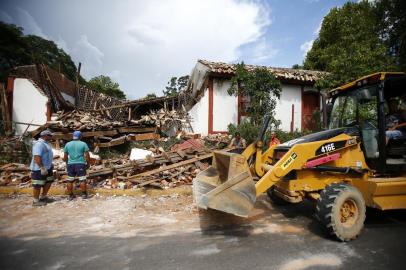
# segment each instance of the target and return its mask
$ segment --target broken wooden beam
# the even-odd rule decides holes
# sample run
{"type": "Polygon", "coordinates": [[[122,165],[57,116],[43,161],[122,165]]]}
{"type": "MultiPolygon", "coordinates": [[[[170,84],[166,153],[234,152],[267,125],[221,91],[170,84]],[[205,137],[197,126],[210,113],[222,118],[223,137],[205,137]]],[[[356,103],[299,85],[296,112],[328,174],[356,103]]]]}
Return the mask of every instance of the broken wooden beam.
{"type": "Polygon", "coordinates": [[[210,158],[214,155],[211,153],[209,154],[207,154],[197,157],[187,160],[183,161],[173,164],[167,166],[163,166],[159,168],[145,172],[129,177],[128,179],[140,178],[143,177],[148,176],[164,171],[179,167],[179,166],[183,166],[198,161],[210,158]]]}
{"type": "Polygon", "coordinates": [[[143,133],[139,134],[129,135],[127,136],[128,140],[137,141],[152,140],[156,140],[160,138],[160,135],[156,133],[143,133]]]}

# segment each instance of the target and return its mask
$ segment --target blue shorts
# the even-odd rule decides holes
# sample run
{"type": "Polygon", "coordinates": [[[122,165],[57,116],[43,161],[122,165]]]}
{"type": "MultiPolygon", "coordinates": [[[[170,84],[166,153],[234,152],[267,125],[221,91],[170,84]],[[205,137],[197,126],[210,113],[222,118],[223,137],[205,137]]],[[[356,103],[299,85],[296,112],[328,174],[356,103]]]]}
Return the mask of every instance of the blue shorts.
{"type": "Polygon", "coordinates": [[[405,133],[399,130],[387,130],[386,132],[386,136],[388,139],[389,140],[396,140],[405,139],[406,137],[405,133]]]}
{"type": "Polygon", "coordinates": [[[75,180],[75,177],[78,177],[79,181],[85,181],[86,179],[86,164],[78,163],[80,164],[68,164],[67,166],[67,170],[68,176],[67,181],[71,182],[75,180]]]}
{"type": "Polygon", "coordinates": [[[31,171],[32,186],[35,188],[39,188],[43,187],[46,183],[52,183],[54,180],[53,170],[53,166],[48,170],[48,174],[46,175],[41,175],[41,171],[39,170],[31,171]]]}

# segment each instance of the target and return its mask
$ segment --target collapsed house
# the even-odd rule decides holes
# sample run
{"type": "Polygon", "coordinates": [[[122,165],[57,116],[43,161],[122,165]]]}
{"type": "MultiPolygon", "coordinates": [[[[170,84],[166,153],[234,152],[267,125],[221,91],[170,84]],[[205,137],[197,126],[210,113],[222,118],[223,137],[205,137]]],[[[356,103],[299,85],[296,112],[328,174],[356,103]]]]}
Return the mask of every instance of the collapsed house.
{"type": "Polygon", "coordinates": [[[88,172],[88,184],[93,187],[129,189],[146,187],[167,188],[190,184],[194,176],[201,170],[207,167],[212,154],[210,150],[205,148],[204,143],[192,135],[186,138],[184,133],[164,149],[158,145],[168,139],[160,137],[179,135],[179,129],[192,131],[186,110],[184,110],[179,96],[132,100],[120,100],[101,94],[69,80],[63,75],[43,65],[32,65],[15,68],[9,78],[6,89],[1,89],[1,111],[6,133],[17,135],[0,138],[0,186],[11,186],[19,188],[29,187],[31,183],[28,164],[30,141],[23,143],[23,135],[30,135],[35,139],[43,129],[52,129],[54,136],[53,144],[56,185],[64,184],[66,180],[66,164],[62,158],[61,144],[72,139],[72,131],[77,130],[82,131],[82,136],[94,153],[101,148],[109,148],[131,141],[148,141],[143,149],[133,148],[130,155],[124,154],[119,157],[102,159],[91,152],[91,162],[92,166],[88,172]]]}
{"type": "MultiPolygon", "coordinates": [[[[229,143],[230,137],[220,134],[227,131],[227,127],[230,123],[237,124],[248,117],[249,97],[233,96],[228,95],[227,90],[231,84],[230,80],[235,71],[235,65],[199,60],[193,70],[186,89],[176,96],[134,100],[120,100],[99,93],[68,79],[63,75],[43,65],[34,65],[19,67],[14,70],[8,79],[6,90],[1,93],[1,108],[6,130],[10,135],[12,130],[17,137],[1,141],[0,154],[8,152],[21,144],[21,139],[28,131],[34,138],[43,130],[49,128],[54,132],[55,151],[61,151],[59,143],[70,140],[74,130],[81,130],[83,137],[94,151],[104,147],[113,147],[129,141],[142,141],[147,140],[153,142],[166,141],[160,136],[177,136],[175,143],[163,150],[160,146],[141,149],[131,149],[145,154],[134,158],[126,154],[118,158],[100,159],[94,158],[92,166],[88,174],[89,184],[95,187],[128,189],[145,187],[168,188],[191,184],[193,177],[200,171],[207,168],[212,156],[212,150],[221,148],[229,143]]],[[[269,68],[282,83],[281,98],[278,102],[275,118],[282,121],[281,128],[286,131],[301,130],[309,127],[312,112],[320,108],[320,94],[313,84],[326,73],[315,71],[275,68],[269,68]]],[[[14,152],[19,163],[9,163],[0,167],[0,186],[30,187],[29,168],[23,158],[24,151],[14,152]]],[[[66,165],[63,161],[61,152],[56,152],[54,162],[59,185],[66,181],[66,165]]],[[[246,66],[251,70],[256,66],[246,66]]]]}
{"type": "MultiPolygon", "coordinates": [[[[231,79],[235,72],[236,68],[235,64],[228,64],[220,62],[212,62],[204,60],[198,60],[191,74],[185,94],[189,97],[189,102],[186,106],[193,121],[192,126],[195,131],[204,135],[222,132],[226,132],[229,124],[238,124],[248,117],[249,97],[237,96],[230,96],[227,92],[231,85],[231,79]]],[[[275,110],[275,118],[281,121],[281,129],[285,131],[292,131],[308,129],[312,129],[312,118],[313,112],[320,109],[321,102],[320,91],[314,87],[316,81],[328,73],[317,71],[305,70],[286,68],[267,67],[275,76],[281,82],[282,88],[280,99],[275,110]]],[[[247,70],[253,70],[260,66],[246,65],[247,70]]]]}
{"type": "MultiPolygon", "coordinates": [[[[85,131],[84,137],[92,137],[105,138],[101,145],[114,146],[125,141],[124,135],[146,133],[158,133],[162,131],[170,135],[175,133],[178,128],[182,127],[186,128],[191,126],[186,121],[187,113],[179,110],[181,105],[177,97],[161,97],[149,99],[142,99],[129,101],[122,100],[99,93],[70,80],[60,73],[44,65],[40,64],[18,67],[13,70],[8,78],[6,89],[2,101],[6,103],[2,107],[3,122],[5,123],[4,129],[10,134],[20,135],[30,131],[34,138],[43,128],[49,128],[58,132],[57,137],[65,140],[74,129],[85,131]],[[109,139],[114,141],[107,143],[109,139]]],[[[152,134],[143,138],[157,138],[152,134]]]]}

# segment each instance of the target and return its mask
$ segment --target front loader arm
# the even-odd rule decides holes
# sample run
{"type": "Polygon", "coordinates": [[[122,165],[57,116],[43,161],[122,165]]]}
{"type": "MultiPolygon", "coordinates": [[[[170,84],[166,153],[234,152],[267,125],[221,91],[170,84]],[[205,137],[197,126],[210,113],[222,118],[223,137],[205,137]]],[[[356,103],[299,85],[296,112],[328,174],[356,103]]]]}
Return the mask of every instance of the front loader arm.
{"type": "Polygon", "coordinates": [[[265,173],[255,185],[256,191],[256,195],[258,196],[266,191],[285,176],[294,170],[299,170],[303,169],[306,162],[314,158],[332,153],[335,153],[345,148],[357,145],[355,138],[344,134],[342,134],[332,139],[314,142],[298,144],[293,145],[287,153],[276,163],[272,169],[265,173]],[[324,153],[319,153],[317,152],[325,146],[333,144],[343,142],[343,147],[336,149],[329,149],[324,153]]]}

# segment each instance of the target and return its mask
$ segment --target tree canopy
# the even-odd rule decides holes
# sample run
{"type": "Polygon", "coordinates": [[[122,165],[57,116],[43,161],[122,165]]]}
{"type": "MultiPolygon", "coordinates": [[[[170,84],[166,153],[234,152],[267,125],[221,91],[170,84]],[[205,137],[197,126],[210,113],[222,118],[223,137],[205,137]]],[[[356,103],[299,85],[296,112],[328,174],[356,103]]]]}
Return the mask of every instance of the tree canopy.
{"type": "Polygon", "coordinates": [[[277,102],[280,97],[281,89],[281,84],[267,68],[259,67],[249,72],[245,67],[243,62],[236,65],[236,71],[231,80],[231,85],[227,92],[231,95],[249,96],[250,100],[250,105],[248,109],[251,121],[254,125],[261,125],[264,115],[269,114],[271,117],[271,123],[278,125],[278,121],[273,117],[277,102]]]}
{"type": "MultiPolygon", "coordinates": [[[[62,49],[58,48],[54,42],[34,35],[24,36],[22,28],[12,24],[7,24],[0,21],[0,34],[2,37],[0,40],[0,79],[4,80],[7,75],[12,68],[22,65],[26,65],[38,63],[42,63],[52,68],[65,74],[69,79],[74,81],[76,78],[77,68],[69,55],[62,49]]],[[[85,82],[84,78],[80,78],[80,82],[85,82]]]]}
{"type": "Polygon", "coordinates": [[[379,25],[382,27],[379,33],[381,37],[385,42],[386,45],[389,49],[389,53],[397,58],[397,63],[403,71],[406,71],[406,1],[402,0],[381,0],[376,2],[376,8],[379,20],[379,25]]]}
{"type": "Polygon", "coordinates": [[[87,84],[90,89],[94,90],[107,95],[118,98],[119,99],[125,99],[126,97],[123,91],[119,88],[119,84],[113,81],[110,77],[102,75],[100,75],[89,80],[87,84]]]}
{"type": "Polygon", "coordinates": [[[156,94],[154,93],[149,93],[143,98],[146,99],[150,99],[157,98],[156,94]]]}
{"type": "Polygon", "coordinates": [[[315,40],[311,49],[307,54],[304,63],[304,68],[331,72],[331,75],[318,82],[319,88],[330,88],[355,79],[373,72],[384,71],[399,71],[398,59],[396,55],[389,53],[389,48],[386,39],[383,37],[382,16],[377,5],[367,1],[363,1],[358,3],[348,2],[339,8],[333,8],[324,18],[318,38],[315,40]]]}
{"type": "Polygon", "coordinates": [[[185,88],[186,88],[189,79],[189,75],[184,75],[186,76],[177,77],[173,77],[168,81],[167,85],[163,91],[164,96],[176,96],[179,92],[185,88]]]}

